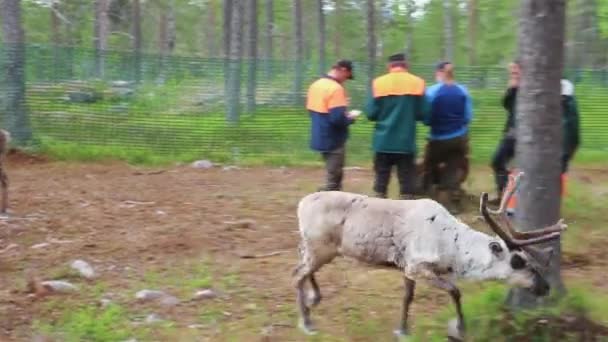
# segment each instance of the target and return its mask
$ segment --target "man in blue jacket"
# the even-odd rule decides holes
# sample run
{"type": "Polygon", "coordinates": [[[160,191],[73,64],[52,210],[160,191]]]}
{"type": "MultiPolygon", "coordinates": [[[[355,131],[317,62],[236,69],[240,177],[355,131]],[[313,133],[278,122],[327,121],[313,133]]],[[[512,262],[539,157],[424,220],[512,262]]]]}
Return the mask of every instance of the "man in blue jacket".
{"type": "Polygon", "coordinates": [[[354,122],[357,112],[347,112],[348,103],[346,89],[342,86],[346,81],[353,78],[353,66],[350,60],[339,60],[328,73],[311,84],[308,90],[306,107],[310,114],[311,120],[311,128],[310,145],[311,149],[320,152],[324,160],[326,168],[326,184],[318,190],[325,191],[338,191],[342,190],[343,169],[345,161],[345,143],[348,138],[349,126],[354,122]]]}
{"type": "Polygon", "coordinates": [[[468,135],[469,125],[473,116],[471,97],[465,87],[455,82],[453,64],[449,62],[440,62],[436,68],[437,83],[429,87],[425,93],[430,105],[430,114],[425,119],[425,124],[430,126],[430,133],[427,154],[425,158],[425,185],[429,184],[433,170],[438,170],[442,166],[439,172],[439,180],[437,197],[439,201],[454,211],[458,211],[460,203],[461,191],[460,186],[463,176],[462,172],[466,172],[467,159],[469,150],[468,143],[468,135]]]}

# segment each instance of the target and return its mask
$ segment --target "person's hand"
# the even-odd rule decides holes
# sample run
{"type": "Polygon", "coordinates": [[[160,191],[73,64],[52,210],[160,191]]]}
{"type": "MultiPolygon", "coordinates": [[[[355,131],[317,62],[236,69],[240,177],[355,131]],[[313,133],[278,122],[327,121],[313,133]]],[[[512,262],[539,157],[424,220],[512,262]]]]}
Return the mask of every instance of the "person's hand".
{"type": "Polygon", "coordinates": [[[521,77],[520,68],[517,64],[513,63],[510,63],[509,68],[509,72],[510,76],[509,81],[509,86],[511,87],[515,87],[519,86],[519,82],[521,77]]]}
{"type": "Polygon", "coordinates": [[[347,118],[354,120],[362,113],[360,110],[350,110],[347,114],[347,118]]]}

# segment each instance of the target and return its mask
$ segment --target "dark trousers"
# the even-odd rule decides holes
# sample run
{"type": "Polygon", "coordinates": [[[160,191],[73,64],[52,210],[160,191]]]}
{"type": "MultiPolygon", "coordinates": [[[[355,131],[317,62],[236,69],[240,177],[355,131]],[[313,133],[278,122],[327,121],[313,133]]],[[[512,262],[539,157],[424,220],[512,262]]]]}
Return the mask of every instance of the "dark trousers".
{"type": "Polygon", "coordinates": [[[432,184],[437,184],[440,191],[446,191],[455,192],[460,190],[460,184],[466,176],[468,172],[468,154],[469,150],[468,139],[466,135],[446,140],[432,140],[428,143],[425,156],[424,167],[425,171],[423,180],[424,188],[428,190],[432,184]]]}
{"type": "Polygon", "coordinates": [[[515,139],[511,137],[503,137],[494,154],[492,161],[492,167],[494,172],[495,178],[496,187],[498,192],[500,196],[508,183],[508,178],[509,172],[507,168],[508,163],[514,158],[515,154],[515,139]]]}
{"type": "Polygon", "coordinates": [[[325,163],[326,171],[326,185],[318,190],[331,191],[341,191],[342,187],[343,173],[343,169],[345,162],[345,147],[341,146],[331,151],[321,153],[325,163]]]}
{"type": "Polygon", "coordinates": [[[562,174],[567,172],[569,167],[569,163],[574,156],[574,155],[576,151],[576,147],[571,147],[566,150],[562,155],[561,162],[561,168],[562,174]]]}
{"type": "Polygon", "coordinates": [[[374,163],[375,176],[374,189],[378,197],[386,197],[392,169],[393,166],[396,166],[398,179],[400,187],[400,194],[402,198],[408,198],[413,196],[415,189],[416,173],[416,169],[414,161],[414,156],[411,154],[387,153],[379,152],[375,154],[374,163]]]}

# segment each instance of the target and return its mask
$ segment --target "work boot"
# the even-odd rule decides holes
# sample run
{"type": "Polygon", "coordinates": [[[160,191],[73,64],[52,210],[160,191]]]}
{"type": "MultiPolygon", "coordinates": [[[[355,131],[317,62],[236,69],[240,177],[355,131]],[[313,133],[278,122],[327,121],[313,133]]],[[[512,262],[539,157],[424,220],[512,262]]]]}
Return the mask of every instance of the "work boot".
{"type": "Polygon", "coordinates": [[[413,200],[415,199],[414,195],[408,194],[400,194],[399,199],[402,200],[413,200]]]}
{"type": "Polygon", "coordinates": [[[450,191],[442,190],[438,190],[437,192],[436,201],[445,207],[452,215],[456,215],[460,213],[462,209],[458,206],[454,204],[451,197],[451,193],[450,191]]]}
{"type": "Polygon", "coordinates": [[[374,197],[379,198],[381,198],[386,199],[387,197],[388,196],[384,193],[380,193],[376,192],[374,196],[374,197]]]}

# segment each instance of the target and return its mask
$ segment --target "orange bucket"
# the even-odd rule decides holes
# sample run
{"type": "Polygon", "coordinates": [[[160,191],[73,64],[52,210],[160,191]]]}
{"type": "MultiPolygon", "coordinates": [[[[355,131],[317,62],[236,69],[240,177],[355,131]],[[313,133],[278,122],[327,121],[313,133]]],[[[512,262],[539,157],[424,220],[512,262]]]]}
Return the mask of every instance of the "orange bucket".
{"type": "MultiPolygon", "coordinates": [[[[507,204],[507,212],[513,213],[515,209],[517,201],[517,192],[515,192],[507,204]]],[[[567,176],[564,172],[560,177],[561,185],[561,192],[560,194],[562,198],[566,195],[566,186],[567,176]]],[[[515,176],[519,170],[515,169],[510,172],[509,180],[505,192],[509,191],[514,187],[513,181],[515,176]]]]}

